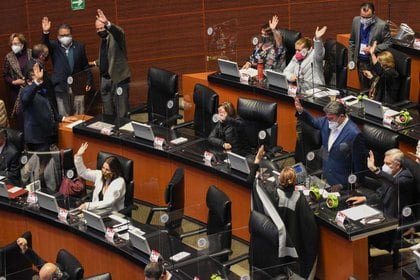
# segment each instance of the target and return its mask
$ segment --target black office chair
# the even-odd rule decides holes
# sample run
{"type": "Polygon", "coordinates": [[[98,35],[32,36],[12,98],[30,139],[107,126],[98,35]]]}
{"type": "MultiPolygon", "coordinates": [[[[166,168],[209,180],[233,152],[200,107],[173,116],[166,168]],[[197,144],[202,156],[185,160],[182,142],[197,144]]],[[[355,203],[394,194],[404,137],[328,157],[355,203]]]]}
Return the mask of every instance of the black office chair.
{"type": "Polygon", "coordinates": [[[373,151],[375,159],[375,164],[382,167],[384,158],[384,153],[388,150],[394,148],[398,148],[399,144],[399,136],[398,134],[384,128],[383,128],[365,123],[362,129],[362,133],[364,137],[366,148],[373,151]]]}
{"type": "Polygon", "coordinates": [[[103,274],[94,275],[83,279],[86,280],[112,280],[112,276],[111,273],[101,273],[103,274]]]}
{"type": "Polygon", "coordinates": [[[295,42],[299,39],[301,38],[301,32],[285,29],[279,29],[283,37],[283,44],[286,48],[286,64],[288,64],[295,54],[295,42]]]}
{"type": "Polygon", "coordinates": [[[119,161],[121,165],[122,169],[122,174],[126,184],[126,190],[124,202],[125,207],[121,210],[119,212],[131,218],[131,213],[133,209],[134,205],[133,201],[134,199],[134,193],[133,170],[133,162],[132,160],[119,155],[101,151],[97,156],[97,169],[102,169],[102,165],[106,158],[112,156],[116,157],[119,161]]]}
{"type": "MultiPolygon", "coordinates": [[[[414,203],[417,207],[414,208],[416,209],[412,209],[414,213],[415,218],[418,222],[420,219],[420,164],[415,161],[409,157],[405,156],[402,161],[402,165],[409,170],[414,177],[415,192],[414,197],[414,203]]],[[[419,226],[416,228],[420,228],[419,226]]]]}
{"type": "Polygon", "coordinates": [[[183,118],[179,113],[178,77],[178,75],[172,72],[166,70],[153,67],[150,67],[148,71],[148,85],[147,104],[131,110],[128,114],[129,117],[134,120],[138,120],[136,114],[139,113],[143,113],[147,112],[148,120],[149,123],[153,123],[169,127],[176,124],[177,120],[183,118]]]}
{"type": "Polygon", "coordinates": [[[58,253],[57,252],[56,263],[59,266],[62,271],[66,272],[69,276],[69,280],[78,280],[83,279],[84,270],[82,265],[81,264],[74,256],[64,249],[60,249],[58,253]]]}
{"type": "Polygon", "coordinates": [[[262,144],[264,144],[266,148],[273,148],[277,147],[277,103],[239,97],[237,103],[237,113],[243,120],[243,129],[246,135],[249,145],[252,148],[256,150],[262,144]]]}
{"type": "Polygon", "coordinates": [[[308,170],[310,174],[318,175],[322,173],[322,151],[321,147],[322,145],[321,132],[317,129],[302,121],[297,121],[297,138],[295,148],[295,152],[294,156],[296,162],[301,162],[305,165],[308,170]],[[308,160],[307,156],[309,152],[313,152],[315,156],[312,160],[308,160]]]}
{"type": "Polygon", "coordinates": [[[400,106],[409,103],[410,97],[411,74],[411,58],[407,54],[392,48],[388,49],[393,55],[395,63],[395,68],[399,74],[400,87],[399,92],[400,97],[397,103],[392,105],[400,106]]]}
{"type": "Polygon", "coordinates": [[[209,243],[208,254],[221,262],[227,261],[231,252],[232,225],[231,220],[231,202],[228,196],[214,185],[213,185],[208,188],[206,199],[206,203],[208,210],[207,226],[198,230],[181,234],[180,237],[181,239],[206,232],[209,243]]]}
{"type": "Polygon", "coordinates": [[[330,38],[325,41],[324,46],[325,50],[324,61],[324,74],[325,80],[327,85],[335,86],[339,89],[345,89],[347,86],[347,49],[345,46],[333,39],[330,38]]]}
{"type": "Polygon", "coordinates": [[[193,99],[195,106],[194,116],[194,120],[192,121],[179,124],[173,127],[175,129],[187,126],[193,125],[194,131],[197,136],[207,138],[213,128],[215,124],[212,119],[213,115],[217,113],[219,101],[219,97],[217,93],[210,88],[204,85],[197,83],[194,88],[193,99]]]}
{"type": "Polygon", "coordinates": [[[19,152],[23,152],[24,150],[24,145],[23,132],[10,128],[5,128],[7,132],[7,138],[16,148],[19,152]]]}
{"type": "MultiPolygon", "coordinates": [[[[9,244],[5,246],[0,248],[0,276],[10,280],[32,279],[34,272],[32,269],[32,264],[22,253],[15,240],[9,244]]],[[[30,231],[29,231],[22,234],[21,236],[27,240],[28,247],[31,248],[32,246],[32,236],[30,231]]]]}
{"type": "Polygon", "coordinates": [[[150,224],[152,219],[155,212],[159,211],[166,212],[168,219],[161,219],[165,224],[165,228],[169,230],[170,234],[174,234],[177,235],[176,230],[180,228],[183,216],[184,210],[184,169],[179,167],[174,173],[165,190],[164,195],[165,206],[160,206],[151,208],[146,221],[146,224],[150,224]]]}

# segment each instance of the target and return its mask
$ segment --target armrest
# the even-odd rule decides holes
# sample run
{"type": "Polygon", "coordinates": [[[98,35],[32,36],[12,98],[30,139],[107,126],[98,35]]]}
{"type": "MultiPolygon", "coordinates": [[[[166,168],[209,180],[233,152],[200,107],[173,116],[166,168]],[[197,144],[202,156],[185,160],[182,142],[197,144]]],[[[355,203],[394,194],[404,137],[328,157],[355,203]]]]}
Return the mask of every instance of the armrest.
{"type": "Polygon", "coordinates": [[[184,233],[179,235],[180,240],[181,239],[195,235],[199,234],[204,233],[207,231],[207,228],[200,228],[200,229],[184,233]]]}
{"type": "Polygon", "coordinates": [[[232,253],[231,249],[223,249],[223,250],[207,255],[212,258],[215,258],[226,255],[230,255],[232,253]]]}
{"type": "Polygon", "coordinates": [[[133,108],[127,112],[127,116],[129,117],[134,114],[143,113],[147,112],[148,109],[147,104],[142,104],[138,106],[134,108],[133,108]]]}
{"type": "Polygon", "coordinates": [[[154,212],[161,211],[167,211],[170,209],[166,206],[161,206],[163,207],[152,207],[150,210],[146,220],[146,224],[150,224],[151,220],[153,216],[154,212]]]}
{"type": "Polygon", "coordinates": [[[244,255],[240,255],[228,261],[223,263],[223,266],[228,267],[229,267],[236,264],[249,258],[249,255],[247,254],[242,254],[244,255]]]}
{"type": "Polygon", "coordinates": [[[175,114],[177,115],[174,115],[167,119],[160,122],[159,125],[161,126],[165,126],[165,125],[174,121],[178,119],[182,119],[182,116],[179,114],[175,114]]]}
{"type": "Polygon", "coordinates": [[[174,129],[177,129],[189,126],[192,126],[194,123],[194,121],[188,121],[190,122],[186,122],[175,125],[170,128],[174,129]]]}

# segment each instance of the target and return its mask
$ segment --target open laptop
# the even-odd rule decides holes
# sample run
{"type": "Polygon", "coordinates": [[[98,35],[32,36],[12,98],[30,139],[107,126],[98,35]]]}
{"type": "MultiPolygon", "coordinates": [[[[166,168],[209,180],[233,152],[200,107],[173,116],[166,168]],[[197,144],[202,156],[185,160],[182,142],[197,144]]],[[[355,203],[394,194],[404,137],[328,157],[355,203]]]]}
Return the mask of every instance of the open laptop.
{"type": "Polygon", "coordinates": [[[86,222],[86,225],[92,228],[102,232],[105,233],[107,229],[108,228],[112,228],[116,229],[123,228],[122,226],[127,225],[128,227],[128,220],[119,217],[115,215],[111,215],[103,217],[90,211],[86,210],[82,210],[84,218],[86,222]]]}
{"type": "Polygon", "coordinates": [[[59,206],[56,197],[53,195],[45,193],[41,191],[38,190],[34,192],[36,193],[39,207],[50,211],[58,214],[59,212],[60,207],[59,206]]]}
{"type": "Polygon", "coordinates": [[[250,173],[250,170],[248,162],[246,158],[235,153],[231,152],[227,152],[227,157],[230,163],[231,168],[239,171],[243,173],[248,174],[250,173]]]}
{"type": "Polygon", "coordinates": [[[18,197],[27,193],[27,191],[26,189],[15,186],[11,186],[6,184],[6,182],[0,181],[0,197],[6,197],[4,198],[14,199],[18,197]]]}
{"type": "Polygon", "coordinates": [[[399,114],[399,112],[388,108],[383,106],[382,103],[377,101],[366,98],[362,98],[362,105],[364,109],[365,114],[370,115],[377,118],[382,120],[384,118],[385,112],[387,116],[394,116],[399,114]]]}
{"type": "Polygon", "coordinates": [[[133,247],[148,255],[150,255],[151,251],[150,246],[147,239],[144,235],[144,232],[136,228],[135,229],[131,229],[128,231],[129,235],[129,239],[133,247]]]}
{"type": "Polygon", "coordinates": [[[138,122],[132,121],[132,124],[134,132],[135,137],[136,137],[150,141],[154,141],[155,137],[151,126],[147,124],[140,123],[138,122]]]}
{"type": "Polygon", "coordinates": [[[219,71],[220,69],[221,74],[232,76],[238,78],[242,77],[241,76],[238,66],[239,65],[235,62],[223,59],[218,59],[219,71]]]}
{"type": "Polygon", "coordinates": [[[266,70],[267,85],[272,86],[283,89],[288,90],[288,82],[286,76],[283,74],[282,73],[271,70],[266,70]]]}

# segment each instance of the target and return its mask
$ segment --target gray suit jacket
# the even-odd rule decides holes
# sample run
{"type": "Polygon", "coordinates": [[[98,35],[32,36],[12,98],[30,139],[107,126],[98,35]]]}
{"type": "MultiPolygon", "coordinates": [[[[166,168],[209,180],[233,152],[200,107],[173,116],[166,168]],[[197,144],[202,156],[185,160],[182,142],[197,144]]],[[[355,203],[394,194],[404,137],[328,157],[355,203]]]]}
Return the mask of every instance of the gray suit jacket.
{"type": "MultiPolygon", "coordinates": [[[[374,41],[377,41],[376,53],[379,53],[387,49],[391,46],[392,42],[388,23],[375,16],[375,22],[372,24],[369,37],[369,45],[372,45],[374,41]]],[[[357,63],[360,46],[360,31],[361,25],[360,20],[360,16],[353,17],[352,28],[351,33],[349,41],[348,56],[348,62],[353,61],[357,63]]]]}
{"type": "MultiPolygon", "coordinates": [[[[112,82],[117,83],[117,84],[127,79],[131,76],[130,70],[127,58],[127,51],[126,47],[125,34],[122,28],[111,23],[110,27],[106,27],[109,33],[107,38],[108,42],[108,57],[109,67],[108,72],[111,77],[112,82]]],[[[99,57],[95,62],[99,68],[99,57]]]]}

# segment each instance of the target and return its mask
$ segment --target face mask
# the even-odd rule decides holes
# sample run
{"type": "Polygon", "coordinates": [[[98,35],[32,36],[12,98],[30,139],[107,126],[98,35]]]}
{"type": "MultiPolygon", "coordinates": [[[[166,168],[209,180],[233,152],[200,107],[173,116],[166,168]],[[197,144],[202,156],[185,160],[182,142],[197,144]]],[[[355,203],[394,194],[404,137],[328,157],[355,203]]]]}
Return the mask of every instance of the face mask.
{"type": "Polygon", "coordinates": [[[99,37],[103,38],[103,39],[107,37],[108,35],[108,31],[107,30],[103,30],[98,32],[97,32],[99,37]]]}
{"type": "Polygon", "coordinates": [[[12,45],[11,48],[13,52],[14,53],[16,54],[20,52],[23,48],[23,46],[21,45],[12,45]]]}
{"type": "Polygon", "coordinates": [[[308,51],[307,48],[305,48],[300,51],[296,51],[296,52],[295,56],[296,60],[301,61],[306,57],[308,51]]]}
{"type": "Polygon", "coordinates": [[[391,167],[390,167],[386,164],[385,163],[382,167],[382,171],[390,175],[392,175],[392,171],[391,167]]]}
{"type": "Polygon", "coordinates": [[[65,37],[61,37],[58,39],[61,44],[65,46],[69,46],[70,45],[72,41],[72,37],[70,36],[63,36],[65,37]]]}
{"type": "Polygon", "coordinates": [[[261,39],[263,44],[264,44],[268,43],[272,41],[270,36],[262,36],[261,39]]]}
{"type": "Polygon", "coordinates": [[[362,26],[363,24],[365,28],[370,25],[373,21],[373,17],[369,17],[371,18],[362,18],[360,19],[362,26]]]}
{"type": "Polygon", "coordinates": [[[338,123],[337,122],[329,121],[328,120],[328,125],[330,130],[333,130],[337,128],[338,127],[338,123]]]}
{"type": "Polygon", "coordinates": [[[103,178],[106,180],[108,180],[112,178],[112,174],[110,173],[106,173],[102,172],[103,178]]]}

